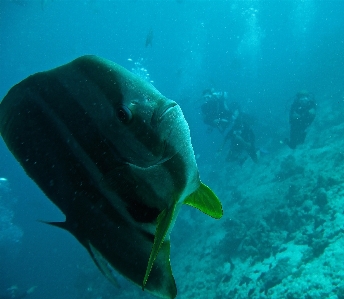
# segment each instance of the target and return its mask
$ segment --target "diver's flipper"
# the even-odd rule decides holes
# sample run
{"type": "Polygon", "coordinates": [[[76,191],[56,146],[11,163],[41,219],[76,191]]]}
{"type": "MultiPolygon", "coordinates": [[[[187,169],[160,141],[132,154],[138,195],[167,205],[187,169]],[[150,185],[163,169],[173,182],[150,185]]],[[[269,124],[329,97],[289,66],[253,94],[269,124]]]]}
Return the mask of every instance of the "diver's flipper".
{"type": "Polygon", "coordinates": [[[154,263],[158,255],[159,250],[166,260],[163,262],[167,272],[166,274],[170,276],[173,281],[167,286],[162,288],[164,289],[168,288],[170,297],[168,298],[173,298],[176,296],[177,292],[170,264],[170,243],[168,240],[164,242],[164,240],[171,224],[173,217],[176,205],[175,205],[170,208],[163,210],[160,214],[157,219],[157,226],[153,245],[149,259],[148,264],[145,275],[143,280],[142,287],[144,289],[148,279],[154,263]]]}
{"type": "Polygon", "coordinates": [[[218,219],[222,217],[223,213],[221,202],[219,200],[212,190],[207,186],[205,184],[201,183],[200,187],[194,192],[187,197],[184,202],[186,204],[198,209],[204,213],[214,218],[218,219]]]}

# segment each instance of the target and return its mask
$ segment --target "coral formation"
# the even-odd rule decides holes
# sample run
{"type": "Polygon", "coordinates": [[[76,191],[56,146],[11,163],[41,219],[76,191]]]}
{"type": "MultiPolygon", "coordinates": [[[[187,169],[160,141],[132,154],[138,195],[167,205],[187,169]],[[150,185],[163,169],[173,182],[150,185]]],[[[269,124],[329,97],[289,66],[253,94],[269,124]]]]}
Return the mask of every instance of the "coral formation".
{"type": "MultiPolygon", "coordinates": [[[[344,298],[344,210],[344,141],[342,137],[344,126],[339,113],[330,115],[326,109],[319,112],[318,118],[309,132],[306,143],[294,151],[282,147],[269,157],[264,157],[257,166],[247,161],[242,169],[225,173],[216,179],[217,188],[226,197],[224,206],[225,214],[224,219],[205,232],[204,219],[194,219],[198,224],[199,233],[178,246],[177,255],[189,255],[188,265],[174,265],[177,275],[184,278],[179,283],[185,286],[180,290],[181,298],[281,298],[295,299],[318,298],[344,298]],[[193,245],[202,243],[209,234],[209,230],[219,237],[211,236],[216,242],[209,243],[206,248],[193,245]],[[188,287],[190,280],[196,287],[188,287]]],[[[209,165],[209,174],[214,166],[209,165]]]]}

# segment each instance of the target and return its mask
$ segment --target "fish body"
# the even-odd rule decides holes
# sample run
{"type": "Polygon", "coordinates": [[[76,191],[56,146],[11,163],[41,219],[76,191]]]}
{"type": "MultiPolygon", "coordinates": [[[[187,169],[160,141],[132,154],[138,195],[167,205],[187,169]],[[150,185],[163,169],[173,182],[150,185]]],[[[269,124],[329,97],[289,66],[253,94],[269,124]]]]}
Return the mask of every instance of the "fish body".
{"type": "Polygon", "coordinates": [[[218,218],[222,217],[222,207],[215,194],[200,181],[187,123],[179,106],[173,101],[166,98],[151,85],[120,66],[108,60],[94,56],[83,56],[67,64],[49,71],[34,74],[13,87],[0,104],[0,126],[1,134],[8,147],[27,173],[66,216],[65,222],[49,222],[72,233],[88,251],[99,268],[108,279],[116,284],[112,272],[113,268],[138,285],[161,298],[175,298],[177,291],[170,264],[170,242],[169,235],[181,205],[186,204],[193,206],[213,217],[218,218]]]}

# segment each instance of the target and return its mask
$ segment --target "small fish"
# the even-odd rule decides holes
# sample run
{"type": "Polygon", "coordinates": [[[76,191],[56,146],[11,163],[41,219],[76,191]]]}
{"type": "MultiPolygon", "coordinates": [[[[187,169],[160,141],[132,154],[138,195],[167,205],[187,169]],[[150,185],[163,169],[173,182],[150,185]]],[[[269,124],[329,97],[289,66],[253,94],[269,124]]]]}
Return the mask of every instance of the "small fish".
{"type": "Polygon", "coordinates": [[[13,87],[0,104],[0,132],[8,147],[27,173],[66,216],[65,222],[48,222],[69,231],[88,251],[101,272],[113,283],[117,283],[112,273],[113,268],[144,289],[161,298],[175,298],[177,291],[170,263],[170,233],[182,203],[190,205],[215,218],[219,218],[223,215],[221,203],[213,192],[201,182],[191,142],[189,127],[178,104],[166,98],[149,83],[109,60],[93,56],[83,56],[67,64],[49,71],[34,74],[13,87]]]}
{"type": "Polygon", "coordinates": [[[150,29],[146,36],[145,47],[148,47],[150,45],[152,47],[153,38],[154,36],[152,28],[150,28],[150,29]]]}
{"type": "MultiPolygon", "coordinates": [[[[41,0],[41,10],[44,11],[48,3],[48,0],[41,0]]],[[[49,1],[51,2],[54,0],[49,1]]]]}

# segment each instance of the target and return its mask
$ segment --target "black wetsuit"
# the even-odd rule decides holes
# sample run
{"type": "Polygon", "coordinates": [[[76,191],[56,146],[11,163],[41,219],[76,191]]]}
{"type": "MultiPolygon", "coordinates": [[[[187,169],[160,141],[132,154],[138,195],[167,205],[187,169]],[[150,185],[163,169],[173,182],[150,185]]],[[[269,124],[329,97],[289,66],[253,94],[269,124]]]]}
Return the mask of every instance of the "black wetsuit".
{"type": "Polygon", "coordinates": [[[309,95],[305,95],[301,96],[297,96],[293,103],[291,107],[289,116],[290,132],[290,138],[287,143],[291,149],[295,149],[297,145],[304,143],[306,136],[306,130],[314,120],[315,116],[316,103],[315,102],[313,96],[309,95]]]}
{"type": "Polygon", "coordinates": [[[224,132],[231,122],[231,118],[233,113],[232,108],[230,111],[225,105],[225,101],[223,97],[212,96],[212,97],[202,104],[201,109],[204,123],[211,127],[219,129],[220,133],[224,132]]]}
{"type": "Polygon", "coordinates": [[[230,150],[227,156],[227,161],[238,162],[241,166],[245,162],[248,156],[250,156],[252,160],[256,163],[258,159],[257,158],[256,150],[255,145],[255,136],[252,130],[247,122],[243,119],[243,115],[241,113],[235,121],[232,128],[227,134],[224,141],[230,140],[230,150]]]}

